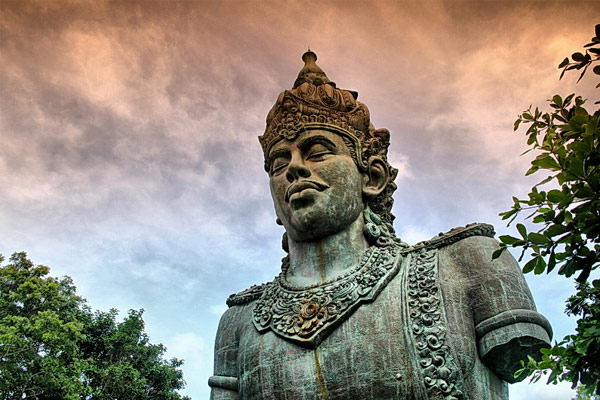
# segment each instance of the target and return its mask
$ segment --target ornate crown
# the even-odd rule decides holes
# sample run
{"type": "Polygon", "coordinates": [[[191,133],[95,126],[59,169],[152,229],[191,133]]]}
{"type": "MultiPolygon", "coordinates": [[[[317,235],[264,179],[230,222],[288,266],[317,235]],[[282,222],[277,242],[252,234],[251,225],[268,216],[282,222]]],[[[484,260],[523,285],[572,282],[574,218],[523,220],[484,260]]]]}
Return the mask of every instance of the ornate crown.
{"type": "Polygon", "coordinates": [[[292,140],[305,130],[322,129],[333,131],[351,140],[354,148],[350,149],[360,169],[365,170],[370,156],[377,155],[386,158],[389,141],[389,131],[382,129],[376,130],[370,122],[370,116],[369,111],[365,104],[357,101],[358,93],[350,90],[338,89],[335,83],[330,81],[322,69],[316,63],[317,55],[309,50],[301,56],[305,64],[299,73],[292,89],[282,92],[267,116],[265,133],[259,139],[266,159],[272,146],[283,138],[292,140]]]}

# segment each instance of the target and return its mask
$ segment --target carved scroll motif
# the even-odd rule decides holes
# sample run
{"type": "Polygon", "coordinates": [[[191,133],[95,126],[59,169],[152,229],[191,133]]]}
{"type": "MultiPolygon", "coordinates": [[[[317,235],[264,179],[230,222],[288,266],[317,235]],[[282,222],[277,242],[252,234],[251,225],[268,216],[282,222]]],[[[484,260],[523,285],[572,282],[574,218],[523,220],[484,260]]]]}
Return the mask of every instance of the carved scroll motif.
{"type": "Polygon", "coordinates": [[[460,371],[452,357],[446,339],[447,330],[443,315],[441,294],[437,282],[437,249],[431,249],[423,248],[413,253],[408,275],[408,301],[411,332],[419,359],[417,361],[422,373],[425,387],[429,399],[460,400],[466,400],[467,396],[460,390],[458,382],[461,382],[460,371]]]}

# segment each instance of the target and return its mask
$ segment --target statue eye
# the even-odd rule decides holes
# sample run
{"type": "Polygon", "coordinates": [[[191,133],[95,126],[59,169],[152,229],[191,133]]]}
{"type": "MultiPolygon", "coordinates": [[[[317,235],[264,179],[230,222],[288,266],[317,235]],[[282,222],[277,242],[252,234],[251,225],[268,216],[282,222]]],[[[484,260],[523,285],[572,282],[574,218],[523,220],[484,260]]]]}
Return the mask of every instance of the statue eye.
{"type": "Polygon", "coordinates": [[[306,159],[311,160],[319,160],[323,159],[327,156],[333,154],[333,151],[327,147],[322,144],[318,143],[312,145],[307,152],[307,154],[306,159]]]}
{"type": "Polygon", "coordinates": [[[281,156],[279,156],[272,160],[270,170],[270,174],[273,175],[277,175],[282,172],[289,163],[289,161],[285,158],[281,156]]]}

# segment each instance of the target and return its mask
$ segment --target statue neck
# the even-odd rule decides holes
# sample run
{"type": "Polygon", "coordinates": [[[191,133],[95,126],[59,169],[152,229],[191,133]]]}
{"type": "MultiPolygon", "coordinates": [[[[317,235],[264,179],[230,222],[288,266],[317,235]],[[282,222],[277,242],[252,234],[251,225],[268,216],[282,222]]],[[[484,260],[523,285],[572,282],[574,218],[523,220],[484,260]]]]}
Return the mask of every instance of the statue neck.
{"type": "Polygon", "coordinates": [[[364,222],[362,212],[357,219],[345,230],[319,240],[310,242],[297,242],[288,238],[289,254],[289,268],[285,277],[288,283],[295,286],[305,286],[322,283],[340,276],[349,269],[359,264],[365,251],[369,246],[363,234],[364,222]]]}

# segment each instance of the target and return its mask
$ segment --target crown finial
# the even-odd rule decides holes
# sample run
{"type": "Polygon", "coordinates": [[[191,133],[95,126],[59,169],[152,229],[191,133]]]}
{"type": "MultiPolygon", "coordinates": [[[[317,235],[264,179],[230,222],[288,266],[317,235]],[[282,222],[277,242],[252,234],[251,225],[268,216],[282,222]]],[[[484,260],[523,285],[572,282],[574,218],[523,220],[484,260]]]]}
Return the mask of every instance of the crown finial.
{"type": "Polygon", "coordinates": [[[302,59],[305,63],[305,67],[310,61],[311,64],[316,62],[317,58],[317,57],[316,53],[312,52],[309,47],[307,51],[302,55],[302,59]]]}
{"type": "Polygon", "coordinates": [[[294,89],[306,82],[313,84],[317,86],[327,83],[332,84],[335,88],[335,83],[331,82],[328,78],[324,71],[316,64],[317,57],[316,53],[315,53],[308,48],[309,50],[302,55],[302,59],[305,64],[299,73],[297,78],[293,86],[294,89]]]}

